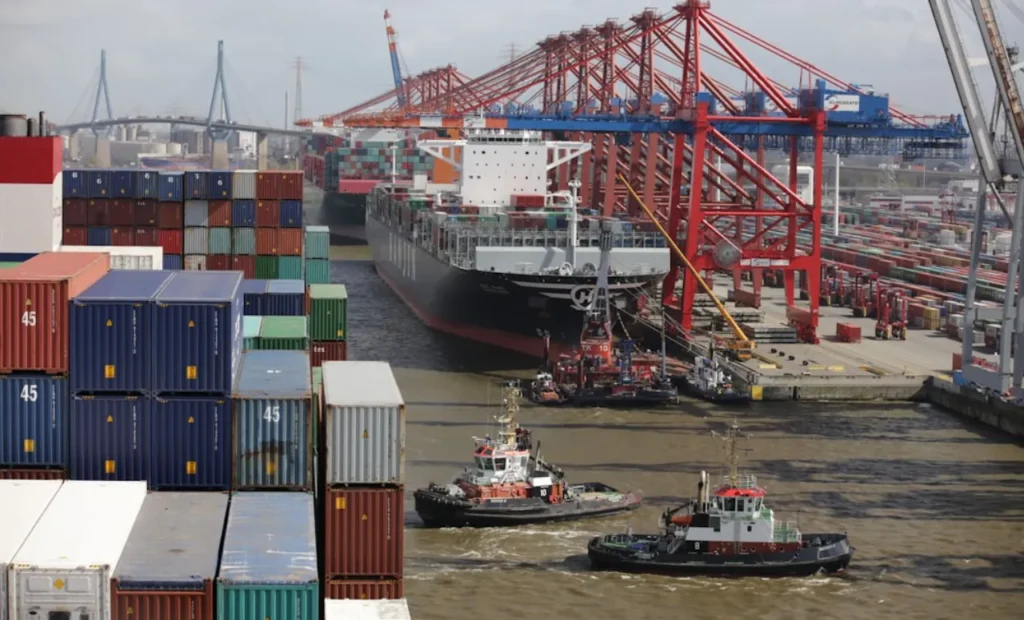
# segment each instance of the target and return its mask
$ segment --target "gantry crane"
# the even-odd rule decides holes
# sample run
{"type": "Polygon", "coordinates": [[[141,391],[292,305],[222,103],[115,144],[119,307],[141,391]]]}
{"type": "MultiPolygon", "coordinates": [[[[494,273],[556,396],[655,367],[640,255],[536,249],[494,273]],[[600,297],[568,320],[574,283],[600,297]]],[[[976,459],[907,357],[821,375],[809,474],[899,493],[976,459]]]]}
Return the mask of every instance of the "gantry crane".
{"type": "Polygon", "coordinates": [[[963,372],[965,381],[1005,395],[1013,389],[1019,399],[1021,395],[1020,383],[1024,375],[1024,360],[1016,364],[1011,357],[1011,338],[1015,338],[1018,346],[1024,330],[1024,313],[1016,311],[1021,307],[1021,297],[1017,290],[1017,272],[1021,267],[1021,232],[1024,227],[1024,177],[1021,173],[1020,162],[1024,162],[1024,109],[1014,75],[1015,68],[999,30],[991,0],[970,0],[995,80],[998,93],[991,118],[987,123],[977,87],[970,72],[970,63],[965,53],[963,42],[957,29],[948,0],[929,0],[931,8],[977,153],[981,177],[972,238],[970,267],[964,315],[963,372]],[[1017,197],[1012,219],[1012,233],[1006,289],[1002,311],[976,307],[977,276],[984,233],[984,219],[988,188],[992,188],[998,197],[998,190],[1015,180],[1017,184],[1017,197]],[[1000,367],[994,372],[973,364],[973,327],[976,320],[1002,321],[1000,367]],[[1004,111],[1008,132],[1014,144],[1017,162],[998,158],[995,146],[995,131],[998,120],[1004,111]]]}
{"type": "Polygon", "coordinates": [[[385,8],[384,19],[388,43],[394,83],[397,102],[400,110],[404,112],[407,108],[408,100],[397,47],[396,34],[391,24],[389,11],[385,8]]]}

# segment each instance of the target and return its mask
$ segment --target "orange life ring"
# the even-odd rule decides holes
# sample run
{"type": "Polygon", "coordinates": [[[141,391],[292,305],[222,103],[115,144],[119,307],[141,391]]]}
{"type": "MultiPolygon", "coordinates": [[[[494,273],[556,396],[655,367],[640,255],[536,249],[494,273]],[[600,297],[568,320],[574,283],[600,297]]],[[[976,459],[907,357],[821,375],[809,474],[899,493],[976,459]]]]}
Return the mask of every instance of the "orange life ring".
{"type": "Polygon", "coordinates": [[[675,525],[683,527],[689,526],[692,521],[692,515],[674,515],[670,521],[675,525]]]}

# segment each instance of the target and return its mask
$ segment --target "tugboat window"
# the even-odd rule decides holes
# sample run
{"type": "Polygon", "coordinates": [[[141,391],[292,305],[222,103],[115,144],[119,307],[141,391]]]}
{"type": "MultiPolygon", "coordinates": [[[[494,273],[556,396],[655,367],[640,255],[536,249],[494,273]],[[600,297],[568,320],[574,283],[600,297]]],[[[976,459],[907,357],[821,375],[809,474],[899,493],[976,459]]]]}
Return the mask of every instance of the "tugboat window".
{"type": "Polygon", "coordinates": [[[502,471],[506,469],[506,458],[494,458],[494,465],[495,471],[502,471]]]}
{"type": "Polygon", "coordinates": [[[735,498],[725,498],[725,511],[731,512],[736,510],[736,502],[735,498]]]}
{"type": "Polygon", "coordinates": [[[737,506],[736,510],[740,512],[746,511],[745,510],[744,503],[744,499],[740,498],[739,498],[735,501],[737,502],[737,506]]]}

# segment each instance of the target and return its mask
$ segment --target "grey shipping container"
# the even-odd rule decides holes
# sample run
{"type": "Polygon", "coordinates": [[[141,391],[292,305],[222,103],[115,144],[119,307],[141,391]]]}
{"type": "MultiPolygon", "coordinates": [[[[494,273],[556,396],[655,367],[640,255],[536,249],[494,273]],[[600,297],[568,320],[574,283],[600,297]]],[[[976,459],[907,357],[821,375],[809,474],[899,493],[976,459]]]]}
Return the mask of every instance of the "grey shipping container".
{"type": "Polygon", "coordinates": [[[332,361],[323,363],[323,410],[321,414],[324,419],[326,455],[326,484],[404,484],[405,464],[405,433],[406,411],[405,403],[390,366],[387,362],[365,361],[332,361]]]}
{"type": "Polygon", "coordinates": [[[242,357],[241,367],[232,396],[233,403],[234,453],[233,484],[234,489],[280,488],[312,489],[312,393],[309,357],[305,351],[267,351],[247,351],[242,357]]]}
{"type": "Polygon", "coordinates": [[[184,227],[202,227],[204,228],[208,226],[208,218],[209,204],[207,200],[187,200],[184,206],[184,227]]]}
{"type": "Polygon", "coordinates": [[[411,618],[407,602],[405,598],[394,600],[326,599],[324,620],[411,620],[411,618]]]}
{"type": "Polygon", "coordinates": [[[60,488],[62,481],[56,480],[0,480],[0,504],[3,508],[2,527],[0,527],[0,620],[8,620],[7,607],[8,595],[7,580],[8,566],[60,488]]]}
{"type": "Polygon", "coordinates": [[[255,255],[255,228],[234,228],[232,231],[232,242],[233,254],[238,255],[255,255]]]}
{"type": "Polygon", "coordinates": [[[112,618],[135,618],[157,620],[184,618],[192,620],[214,620],[214,588],[229,499],[227,493],[163,492],[149,494],[144,502],[113,577],[112,590],[112,618]]]}
{"type": "Polygon", "coordinates": [[[232,184],[232,199],[256,199],[256,183],[257,171],[253,170],[237,170],[233,173],[232,184]]]}
{"type": "Polygon", "coordinates": [[[316,538],[313,495],[305,493],[243,492],[233,494],[226,527],[220,567],[216,588],[218,619],[223,620],[245,620],[262,619],[319,620],[319,588],[316,538]]]}
{"type": "Polygon", "coordinates": [[[184,255],[204,255],[208,254],[208,228],[185,228],[184,233],[184,255]]]}

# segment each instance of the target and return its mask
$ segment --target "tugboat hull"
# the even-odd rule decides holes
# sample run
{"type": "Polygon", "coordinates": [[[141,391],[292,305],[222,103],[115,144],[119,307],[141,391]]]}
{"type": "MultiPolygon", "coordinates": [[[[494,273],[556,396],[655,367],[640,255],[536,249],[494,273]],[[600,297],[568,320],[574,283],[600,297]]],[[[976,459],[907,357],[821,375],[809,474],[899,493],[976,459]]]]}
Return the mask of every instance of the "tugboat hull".
{"type": "Polygon", "coordinates": [[[593,570],[598,570],[678,576],[747,577],[792,577],[809,576],[820,573],[836,573],[846,570],[855,552],[845,534],[804,534],[803,541],[812,541],[795,552],[751,553],[732,555],[689,552],[663,553],[657,548],[661,537],[656,535],[626,535],[616,534],[596,537],[588,543],[588,556],[593,570]]]}
{"type": "Polygon", "coordinates": [[[750,393],[732,391],[714,392],[709,392],[701,389],[683,377],[681,380],[683,392],[687,395],[697,398],[719,405],[748,405],[751,401],[750,393]]]}
{"type": "Polygon", "coordinates": [[[441,488],[418,489],[414,492],[415,510],[427,527],[504,527],[578,520],[608,516],[634,511],[642,505],[642,497],[633,493],[622,493],[601,483],[586,483],[570,486],[584,496],[578,501],[552,504],[539,497],[516,499],[492,500],[482,503],[475,503],[449,495],[441,488]]]}
{"type": "Polygon", "coordinates": [[[585,391],[572,397],[571,402],[577,406],[623,407],[637,407],[667,405],[676,401],[677,393],[673,390],[642,389],[634,393],[609,394],[598,391],[590,392],[585,391]]]}

